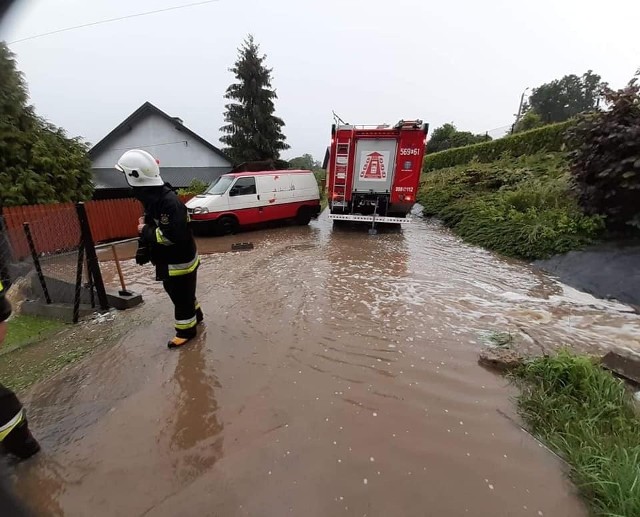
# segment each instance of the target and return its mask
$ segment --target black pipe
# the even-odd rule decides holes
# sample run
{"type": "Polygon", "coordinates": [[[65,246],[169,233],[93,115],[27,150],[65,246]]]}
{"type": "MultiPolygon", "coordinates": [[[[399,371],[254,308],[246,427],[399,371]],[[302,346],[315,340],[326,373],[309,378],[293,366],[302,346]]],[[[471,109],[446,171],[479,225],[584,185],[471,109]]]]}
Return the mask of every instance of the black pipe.
{"type": "Polygon", "coordinates": [[[41,266],[32,235],[29,223],[25,222],[23,225],[24,230],[29,246],[40,284],[42,288],[47,305],[52,303],[47,287],[45,278],[43,274],[41,266]]]}
{"type": "Polygon", "coordinates": [[[82,245],[79,247],[78,254],[77,267],[75,289],[73,312],[73,323],[77,323],[79,320],[79,309],[81,300],[82,288],[82,279],[84,256],[84,249],[82,245]]]}

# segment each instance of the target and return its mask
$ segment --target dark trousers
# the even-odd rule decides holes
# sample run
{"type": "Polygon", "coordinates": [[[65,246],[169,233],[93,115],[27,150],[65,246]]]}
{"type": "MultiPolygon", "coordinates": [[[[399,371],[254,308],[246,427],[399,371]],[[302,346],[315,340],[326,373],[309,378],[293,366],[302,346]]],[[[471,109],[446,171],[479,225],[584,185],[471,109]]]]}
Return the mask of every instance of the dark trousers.
{"type": "Polygon", "coordinates": [[[163,282],[163,287],[171,299],[174,305],[175,327],[177,336],[183,338],[191,338],[195,336],[197,323],[201,320],[202,316],[196,297],[197,273],[197,269],[191,273],[184,275],[167,277],[163,282]]]}
{"type": "MultiPolygon", "coordinates": [[[[1,445],[4,452],[11,454],[25,460],[40,450],[40,446],[31,434],[26,417],[24,417],[20,423],[2,440],[1,445]]],[[[0,384],[0,428],[10,422],[22,409],[22,405],[13,391],[0,384]]]]}

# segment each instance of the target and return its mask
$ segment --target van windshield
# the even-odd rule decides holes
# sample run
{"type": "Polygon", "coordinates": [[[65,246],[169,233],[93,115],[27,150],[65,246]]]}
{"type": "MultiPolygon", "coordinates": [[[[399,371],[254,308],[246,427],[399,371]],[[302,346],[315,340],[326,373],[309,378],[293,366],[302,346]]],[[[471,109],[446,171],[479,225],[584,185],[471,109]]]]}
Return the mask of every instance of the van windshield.
{"type": "Polygon", "coordinates": [[[213,182],[209,188],[205,193],[211,195],[221,195],[225,193],[233,182],[235,178],[229,176],[223,175],[213,182]]]}

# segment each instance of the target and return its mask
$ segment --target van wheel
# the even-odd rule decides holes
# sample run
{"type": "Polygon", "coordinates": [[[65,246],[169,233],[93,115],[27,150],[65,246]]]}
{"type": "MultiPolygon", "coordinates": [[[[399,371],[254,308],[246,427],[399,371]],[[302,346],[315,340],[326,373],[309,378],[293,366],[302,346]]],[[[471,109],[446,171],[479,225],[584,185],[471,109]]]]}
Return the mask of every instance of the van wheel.
{"type": "Polygon", "coordinates": [[[223,235],[228,235],[236,233],[238,229],[238,222],[236,218],[232,216],[222,216],[218,221],[218,226],[219,232],[223,235]]]}
{"type": "Polygon", "coordinates": [[[296,218],[296,223],[300,225],[308,225],[310,222],[312,217],[311,208],[304,206],[306,207],[301,207],[298,211],[296,218]]]}

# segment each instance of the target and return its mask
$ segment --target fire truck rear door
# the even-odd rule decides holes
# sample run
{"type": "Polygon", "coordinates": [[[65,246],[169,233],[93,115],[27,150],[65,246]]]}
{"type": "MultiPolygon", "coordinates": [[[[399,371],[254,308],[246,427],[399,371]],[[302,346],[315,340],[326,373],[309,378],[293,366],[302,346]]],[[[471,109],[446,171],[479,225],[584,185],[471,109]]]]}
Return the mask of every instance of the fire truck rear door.
{"type": "Polygon", "coordinates": [[[372,191],[378,193],[390,192],[395,170],[397,143],[397,139],[359,139],[356,144],[355,157],[355,162],[353,186],[353,192],[364,193],[372,191]]]}

